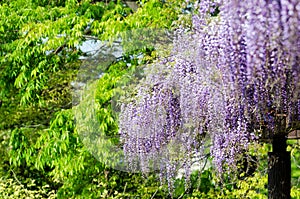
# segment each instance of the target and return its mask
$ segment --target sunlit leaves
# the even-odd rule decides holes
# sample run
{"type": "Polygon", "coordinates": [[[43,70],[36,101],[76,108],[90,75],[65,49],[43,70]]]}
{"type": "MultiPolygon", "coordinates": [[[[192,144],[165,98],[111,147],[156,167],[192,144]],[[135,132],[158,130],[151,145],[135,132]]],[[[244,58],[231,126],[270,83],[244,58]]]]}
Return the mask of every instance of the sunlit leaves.
{"type": "Polygon", "coordinates": [[[56,7],[50,8],[40,7],[36,7],[28,5],[22,7],[14,2],[6,5],[1,5],[1,25],[1,29],[6,33],[0,36],[0,41],[4,42],[3,48],[0,53],[4,56],[0,57],[0,61],[4,66],[1,73],[1,81],[5,81],[7,86],[9,81],[13,81],[16,88],[20,90],[20,94],[24,95],[21,100],[22,104],[30,103],[34,103],[40,99],[40,95],[49,77],[53,73],[52,69],[57,70],[61,70],[65,60],[69,60],[73,55],[76,48],[82,41],[84,32],[90,20],[85,14],[81,15],[76,14],[78,8],[76,4],[71,7],[56,7]],[[58,61],[56,55],[59,55],[62,59],[58,61]],[[25,68],[20,66],[26,66],[25,68]]]}
{"type": "Polygon", "coordinates": [[[170,26],[170,21],[176,20],[177,10],[170,12],[175,6],[171,2],[165,3],[155,0],[143,3],[143,7],[136,12],[132,14],[130,9],[122,4],[111,1],[108,4],[100,2],[94,4],[84,1],[77,3],[74,1],[53,4],[54,2],[47,4],[53,7],[44,7],[39,5],[47,6],[42,3],[37,6],[37,2],[26,4],[15,1],[1,5],[0,30],[5,33],[0,36],[0,41],[4,42],[2,51],[3,55],[0,57],[0,61],[5,66],[1,75],[8,82],[14,82],[13,85],[18,89],[23,88],[19,91],[21,95],[28,91],[27,96],[22,98],[22,104],[27,103],[33,103],[37,102],[41,99],[40,95],[44,88],[49,77],[52,73],[52,69],[60,70],[65,61],[69,62],[75,51],[79,53],[77,48],[85,38],[86,31],[102,39],[110,39],[121,32],[129,29],[147,27],[157,28],[170,26]],[[39,66],[39,74],[44,80],[36,78],[37,71],[35,66],[39,66]],[[58,63],[55,55],[59,55],[62,59],[58,63]],[[20,70],[21,65],[26,65],[26,70],[20,70]],[[39,63],[44,61],[48,63],[42,67],[39,63]],[[40,86],[31,86],[35,84],[40,86]],[[29,93],[35,93],[35,96],[29,93]],[[60,6],[65,4],[65,7],[60,6]]]}
{"type": "MultiPolygon", "coordinates": [[[[15,169],[16,177],[12,172],[8,172],[4,175],[18,180],[30,189],[31,180],[35,179],[37,184],[34,189],[42,188],[45,183],[51,186],[46,192],[58,191],[58,197],[71,198],[82,194],[86,198],[103,196],[107,197],[120,196],[129,197],[128,191],[136,195],[142,195],[146,192],[151,197],[155,193],[156,188],[149,190],[142,184],[141,176],[136,176],[132,185],[132,179],[126,174],[109,169],[105,170],[105,166],[94,158],[83,145],[74,127],[73,116],[68,109],[72,106],[70,82],[74,79],[80,64],[77,59],[80,52],[78,46],[90,36],[105,40],[116,36],[121,31],[125,31],[135,27],[135,21],[141,21],[142,27],[151,26],[151,21],[157,20],[155,27],[171,23],[164,17],[159,18],[159,12],[164,12],[164,16],[170,16],[170,20],[176,19],[172,4],[162,4],[155,0],[147,2],[138,14],[134,14],[128,7],[124,7],[124,3],[109,1],[111,3],[73,0],[65,1],[1,1],[0,10],[0,99],[3,103],[1,110],[1,117],[0,129],[4,131],[10,141],[7,147],[2,147],[5,155],[1,162],[6,168],[1,169],[0,173],[8,167],[15,169]],[[134,189],[138,189],[139,194],[135,193],[134,189]],[[20,102],[24,106],[19,106],[20,102]]],[[[99,85],[99,92],[96,97],[97,105],[97,124],[108,135],[115,136],[117,127],[110,106],[110,101],[114,90],[126,64],[122,64],[117,67],[111,67],[107,73],[111,73],[99,85]]],[[[19,191],[19,187],[13,183],[7,190],[19,191]]],[[[22,187],[23,193],[26,188],[22,187]]]]}

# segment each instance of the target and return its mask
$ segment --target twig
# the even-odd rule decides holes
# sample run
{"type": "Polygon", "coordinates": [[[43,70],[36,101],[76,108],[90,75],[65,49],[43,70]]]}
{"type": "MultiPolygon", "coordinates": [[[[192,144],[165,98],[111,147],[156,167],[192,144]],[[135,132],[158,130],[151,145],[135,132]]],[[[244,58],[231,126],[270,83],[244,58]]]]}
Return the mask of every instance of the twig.
{"type": "Polygon", "coordinates": [[[66,48],[66,44],[62,44],[64,45],[58,47],[53,53],[55,55],[62,51],[65,46],[66,48]]]}
{"type": "Polygon", "coordinates": [[[23,125],[20,127],[27,128],[35,128],[41,126],[46,126],[42,124],[37,124],[35,125],[23,125]]]}
{"type": "Polygon", "coordinates": [[[15,179],[18,183],[19,184],[22,186],[24,186],[18,179],[15,173],[11,168],[10,171],[12,171],[13,175],[15,179]]]}
{"type": "Polygon", "coordinates": [[[124,195],[126,190],[127,184],[127,182],[126,182],[124,187],[123,194],[124,195]]]}
{"type": "Polygon", "coordinates": [[[157,192],[158,192],[158,188],[152,196],[151,199],[153,199],[157,192]]]}
{"type": "Polygon", "coordinates": [[[177,198],[179,199],[183,197],[186,191],[185,191],[177,198]]]}
{"type": "Polygon", "coordinates": [[[99,40],[99,38],[94,36],[88,35],[83,35],[83,37],[88,39],[99,40]]]}
{"type": "Polygon", "coordinates": [[[208,161],[209,154],[208,156],[208,154],[203,157],[206,157],[205,160],[205,162],[202,168],[202,169],[199,170],[198,174],[198,178],[200,178],[200,180],[198,182],[197,189],[199,190],[201,183],[201,175],[203,172],[205,168],[208,161]]]}

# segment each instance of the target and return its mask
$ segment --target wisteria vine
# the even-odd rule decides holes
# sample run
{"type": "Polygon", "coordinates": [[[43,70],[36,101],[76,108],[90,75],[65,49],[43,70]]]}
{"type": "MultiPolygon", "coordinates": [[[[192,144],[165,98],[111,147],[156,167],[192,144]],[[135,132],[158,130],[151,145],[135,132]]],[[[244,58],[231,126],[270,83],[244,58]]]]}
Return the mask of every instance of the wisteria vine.
{"type": "Polygon", "coordinates": [[[178,167],[184,167],[186,171],[186,179],[190,176],[191,159],[195,153],[203,153],[203,146],[209,139],[212,143],[210,151],[213,158],[213,162],[219,172],[224,172],[224,168],[235,167],[239,156],[243,151],[247,150],[250,143],[261,138],[273,136],[277,133],[284,133],[276,131],[276,115],[285,115],[287,122],[286,129],[292,128],[292,121],[299,119],[300,105],[299,79],[300,75],[300,2],[296,0],[255,0],[251,1],[229,0],[217,1],[201,0],[196,6],[198,13],[193,16],[193,30],[181,29],[177,31],[171,56],[147,67],[146,76],[138,88],[138,93],[130,103],[123,104],[119,122],[121,139],[124,145],[124,152],[133,169],[141,168],[145,173],[152,169],[158,169],[169,179],[173,178],[178,167]],[[211,17],[217,7],[220,12],[217,16],[211,17]],[[261,131],[262,127],[268,131],[261,131]]]}

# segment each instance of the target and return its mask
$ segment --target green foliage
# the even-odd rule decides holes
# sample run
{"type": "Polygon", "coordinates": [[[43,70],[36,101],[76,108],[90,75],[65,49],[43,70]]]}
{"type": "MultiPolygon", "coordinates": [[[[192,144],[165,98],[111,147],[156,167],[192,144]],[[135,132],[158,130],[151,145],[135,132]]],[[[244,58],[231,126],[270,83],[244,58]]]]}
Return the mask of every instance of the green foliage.
{"type": "Polygon", "coordinates": [[[295,140],[289,140],[287,141],[288,145],[287,150],[290,151],[291,155],[291,162],[292,180],[291,178],[292,185],[299,187],[300,187],[300,169],[299,171],[300,165],[300,145],[299,141],[295,140]]]}
{"type": "Polygon", "coordinates": [[[26,187],[15,179],[10,179],[0,178],[0,198],[6,199],[27,198],[33,198],[38,199],[47,198],[52,199],[56,198],[56,195],[54,191],[50,191],[48,186],[38,187],[33,180],[26,185],[26,187]]]}
{"type": "Polygon", "coordinates": [[[1,83],[4,87],[1,90],[1,96],[6,95],[4,91],[10,88],[15,88],[21,95],[21,104],[40,102],[42,99],[41,92],[47,90],[47,84],[49,80],[56,71],[61,71],[65,69],[65,63],[69,63],[76,59],[80,53],[77,48],[88,36],[90,34],[101,39],[109,39],[117,37],[120,33],[137,28],[167,28],[171,26],[173,21],[177,19],[181,11],[177,8],[180,3],[169,2],[163,3],[157,0],[152,0],[144,3],[142,7],[136,12],[131,15],[131,10],[120,3],[115,3],[111,0],[108,5],[103,2],[98,2],[94,4],[84,1],[77,3],[70,1],[51,1],[46,5],[42,2],[33,2],[26,4],[22,4],[21,1],[14,1],[0,5],[0,35],[1,48],[0,61],[2,65],[1,69],[1,83]]]}
{"type": "Polygon", "coordinates": [[[99,21],[95,21],[92,26],[96,34],[102,33],[100,38],[107,39],[111,38],[113,34],[116,38],[123,32],[134,29],[149,28],[169,28],[178,18],[181,13],[180,6],[182,3],[182,1],[178,1],[170,0],[165,2],[158,0],[150,0],[148,1],[142,2],[142,6],[134,13],[129,16],[127,10],[122,10],[120,6],[116,6],[114,10],[110,13],[104,14],[102,19],[103,23],[99,21]]]}
{"type": "MultiPolygon", "coordinates": [[[[177,17],[179,10],[177,1],[164,3],[154,0],[143,2],[137,12],[133,12],[121,2],[110,1],[110,3],[85,1],[27,1],[15,0],[13,1],[1,1],[0,6],[0,100],[4,103],[0,108],[0,153],[1,157],[0,162],[0,198],[115,198],[142,197],[167,198],[165,187],[160,185],[154,175],[149,175],[147,179],[139,174],[130,174],[114,170],[95,159],[88,151],[81,141],[75,126],[73,112],[71,108],[72,99],[70,82],[74,80],[81,63],[77,57],[83,53],[77,47],[84,41],[91,38],[108,39],[114,38],[124,31],[139,27],[169,28],[177,17]]],[[[115,135],[117,127],[109,103],[122,75],[135,68],[138,63],[135,59],[131,59],[128,53],[121,62],[117,62],[107,69],[97,85],[99,89],[95,98],[97,102],[97,118],[102,129],[109,135],[115,135]],[[135,65],[128,71],[127,63],[135,65]]],[[[145,61],[150,61],[156,56],[150,53],[145,56],[145,61]]]]}

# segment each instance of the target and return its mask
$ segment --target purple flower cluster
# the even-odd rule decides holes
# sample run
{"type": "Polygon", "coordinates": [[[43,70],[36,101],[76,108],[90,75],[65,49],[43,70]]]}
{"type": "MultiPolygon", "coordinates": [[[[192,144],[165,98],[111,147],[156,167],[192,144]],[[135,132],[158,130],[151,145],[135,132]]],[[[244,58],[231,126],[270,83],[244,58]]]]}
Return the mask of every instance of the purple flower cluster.
{"type": "Polygon", "coordinates": [[[151,66],[147,72],[147,76],[143,83],[139,88],[136,98],[129,103],[123,104],[122,113],[120,116],[119,131],[124,144],[123,149],[127,159],[130,163],[130,170],[142,170],[143,172],[147,172],[153,169],[166,168],[166,166],[161,163],[167,161],[168,161],[165,151],[168,150],[167,145],[171,139],[175,137],[177,132],[180,127],[181,120],[180,115],[181,115],[178,96],[170,84],[166,81],[165,76],[167,74],[167,70],[160,70],[160,65],[158,63],[151,66]]]}
{"type": "Polygon", "coordinates": [[[299,115],[300,87],[300,2],[296,0],[255,0],[251,1],[229,0],[216,1],[202,0],[198,6],[200,12],[193,17],[194,30],[188,31],[182,29],[177,32],[171,57],[168,61],[157,63],[148,67],[146,77],[139,88],[139,92],[133,101],[124,105],[120,118],[120,134],[124,144],[124,152],[129,160],[135,161],[134,168],[142,167],[142,171],[149,171],[150,167],[157,168],[169,178],[174,177],[174,173],[178,167],[185,167],[189,176],[190,159],[196,151],[200,151],[208,136],[212,143],[211,153],[215,165],[220,172],[224,171],[225,166],[235,166],[239,155],[248,148],[250,142],[266,136],[273,136],[277,131],[277,115],[285,115],[289,126],[294,115],[299,115]],[[217,4],[221,13],[216,17],[210,16],[217,4]],[[261,132],[262,127],[267,130],[261,132]]]}
{"type": "MultiPolygon", "coordinates": [[[[208,36],[204,30],[198,39],[209,46],[204,48],[201,43],[202,51],[200,60],[210,60],[208,67],[205,63],[205,68],[215,68],[219,69],[222,79],[221,99],[226,103],[220,103],[219,99],[211,103],[220,105],[220,113],[224,118],[219,130],[210,131],[213,141],[211,152],[214,158],[214,162],[220,172],[224,165],[234,166],[236,162],[236,156],[247,147],[249,142],[255,140],[259,137],[271,137],[278,133],[287,133],[287,131],[278,132],[279,126],[277,115],[286,115],[288,128],[292,122],[291,118],[298,113],[296,103],[299,98],[299,81],[300,75],[299,71],[300,35],[299,27],[300,23],[300,1],[276,1],[256,0],[249,2],[234,0],[223,1],[220,7],[220,20],[217,29],[213,23],[214,29],[213,33],[208,36]],[[259,131],[262,127],[265,131],[259,131]]],[[[215,121],[210,121],[214,127],[215,121]]],[[[198,66],[203,67],[203,64],[198,66]]]]}

